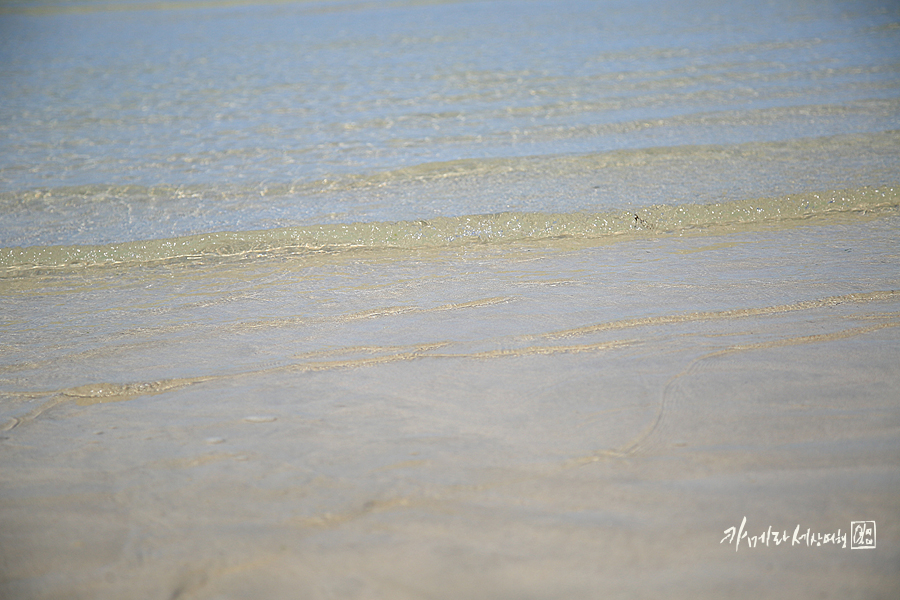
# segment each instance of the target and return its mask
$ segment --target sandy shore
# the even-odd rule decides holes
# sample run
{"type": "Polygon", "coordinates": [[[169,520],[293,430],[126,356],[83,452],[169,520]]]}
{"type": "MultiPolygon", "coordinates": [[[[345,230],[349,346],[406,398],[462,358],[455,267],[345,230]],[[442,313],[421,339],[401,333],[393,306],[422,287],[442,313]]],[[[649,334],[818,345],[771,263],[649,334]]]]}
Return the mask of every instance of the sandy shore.
{"type": "MultiPolygon", "coordinates": [[[[854,231],[819,229],[710,239],[631,242],[614,247],[442,263],[430,284],[417,262],[330,266],[348,282],[341,288],[317,271],[305,278],[244,277],[256,295],[235,289],[237,278],[192,272],[156,293],[183,292],[120,314],[88,348],[54,341],[57,357],[5,366],[5,387],[32,385],[38,391],[3,396],[0,443],[0,594],[4,598],[640,598],[801,597],[894,598],[898,594],[900,458],[900,295],[890,288],[893,229],[884,222],[854,225],[870,235],[856,252],[854,231]],[[314,285],[346,295],[333,319],[290,319],[314,285]],[[876,549],[852,549],[851,522],[876,522],[876,549]],[[408,295],[400,301],[371,277],[377,268],[408,295]],[[803,248],[817,257],[800,268],[779,245],[803,248]],[[194,326],[194,310],[211,316],[194,326]]],[[[60,334],[81,335],[79,313],[103,297],[127,298],[136,307],[148,278],[75,288],[65,309],[50,304],[55,296],[9,288],[6,299],[21,296],[28,310],[70,315],[60,334]]]]}
{"type": "MultiPolygon", "coordinates": [[[[98,403],[70,399],[4,432],[0,525],[4,598],[239,598],[264,597],[343,598],[660,597],[894,597],[898,589],[897,493],[900,488],[900,370],[900,321],[872,313],[821,336],[777,336],[771,341],[697,356],[638,344],[591,352],[484,359],[462,358],[424,359],[309,372],[289,371],[198,384],[129,401],[98,403]],[[877,550],[850,550],[851,539],[820,546],[793,542],[795,531],[849,536],[851,521],[877,522],[877,550]],[[745,518],[750,536],[774,529],[792,538],[782,544],[721,541],[745,518]],[[466,399],[491,381],[498,389],[466,399]],[[566,385],[551,385],[564,373],[566,385]]],[[[775,325],[744,319],[731,335],[775,325]]]]}

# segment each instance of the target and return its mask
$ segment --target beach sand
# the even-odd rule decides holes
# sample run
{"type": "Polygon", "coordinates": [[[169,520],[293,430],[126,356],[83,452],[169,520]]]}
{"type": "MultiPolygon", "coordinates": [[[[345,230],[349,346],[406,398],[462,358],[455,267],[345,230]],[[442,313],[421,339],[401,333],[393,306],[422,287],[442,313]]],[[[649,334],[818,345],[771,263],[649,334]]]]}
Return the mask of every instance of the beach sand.
{"type": "MultiPolygon", "coordinates": [[[[116,374],[133,373],[132,384],[86,384],[46,393],[7,395],[0,444],[0,595],[4,598],[789,598],[895,598],[900,591],[898,505],[900,485],[900,293],[890,287],[896,276],[895,217],[871,221],[704,237],[642,239],[590,248],[530,247],[503,250],[458,250],[428,259],[348,259],[301,272],[294,262],[276,262],[250,279],[222,274],[171,280],[155,305],[133,294],[126,303],[143,329],[105,331],[96,351],[77,350],[77,318],[71,320],[72,344],[53,360],[58,380],[77,370],[99,382],[122,381],[116,374]],[[290,318],[311,296],[353,290],[355,302],[330,318],[290,318]],[[852,549],[851,521],[877,523],[877,549],[852,549]],[[193,310],[233,311],[213,333],[190,329],[193,310]],[[372,270],[383,270],[385,285],[372,285],[372,270]],[[835,543],[818,544],[818,534],[839,534],[835,543]]],[[[111,290],[85,285],[83,301],[114,292],[127,297],[130,284],[103,273],[111,290]]],[[[57,381],[37,361],[5,376],[57,381]]]]}

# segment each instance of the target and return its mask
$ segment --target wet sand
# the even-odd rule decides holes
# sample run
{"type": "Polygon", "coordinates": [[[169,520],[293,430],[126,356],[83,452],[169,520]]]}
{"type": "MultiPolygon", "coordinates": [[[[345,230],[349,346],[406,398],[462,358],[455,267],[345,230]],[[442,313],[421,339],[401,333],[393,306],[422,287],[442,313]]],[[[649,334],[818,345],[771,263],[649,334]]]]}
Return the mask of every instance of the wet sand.
{"type": "MultiPolygon", "coordinates": [[[[868,253],[819,252],[792,281],[780,271],[777,247],[787,237],[751,233],[722,238],[647,242],[655,251],[645,262],[680,269],[678,278],[655,280],[654,315],[636,301],[605,321],[570,308],[621,291],[590,281],[604,270],[584,271],[580,265],[616,249],[589,249],[505,262],[486,290],[471,283],[470,294],[486,300],[424,310],[427,285],[412,289],[407,310],[374,310],[343,321],[334,334],[359,343],[367,333],[386,340],[381,347],[358,345],[296,354],[291,360],[205,377],[170,378],[151,386],[80,385],[59,393],[7,396],[0,445],[0,594],[5,598],[476,598],[803,597],[892,598],[900,591],[897,494],[900,489],[900,294],[888,288],[891,223],[854,225],[869,230],[868,253]],[[875,521],[878,547],[852,550],[851,522],[875,521]],[[691,279],[720,281],[702,296],[691,279]],[[463,323],[481,332],[481,342],[467,342],[463,323]],[[456,341],[440,343],[438,332],[452,330],[456,341]],[[821,282],[815,269],[833,272],[831,282],[821,282]],[[728,264],[714,261],[715,252],[729,254],[728,264]]],[[[203,363],[203,348],[236,365],[242,340],[286,334],[281,320],[274,331],[255,324],[229,343],[207,349],[203,339],[168,340],[174,357],[185,343],[203,363]]],[[[793,233],[791,243],[813,239],[839,244],[833,230],[814,228],[793,233]]],[[[105,362],[109,370],[136,362],[127,344],[105,362]]],[[[644,242],[629,242],[627,251],[637,257],[644,242]]]]}

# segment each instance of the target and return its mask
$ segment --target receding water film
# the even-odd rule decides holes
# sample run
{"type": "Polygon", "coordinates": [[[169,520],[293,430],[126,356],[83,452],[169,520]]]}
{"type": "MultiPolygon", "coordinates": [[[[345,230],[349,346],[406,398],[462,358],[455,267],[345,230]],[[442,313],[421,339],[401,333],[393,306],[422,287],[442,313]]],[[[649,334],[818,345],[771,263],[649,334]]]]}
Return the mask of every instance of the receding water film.
{"type": "Polygon", "coordinates": [[[191,600],[294,599],[900,598],[900,13],[897,2],[642,0],[13,0],[0,3],[0,598],[15,600],[71,598],[191,600]]]}

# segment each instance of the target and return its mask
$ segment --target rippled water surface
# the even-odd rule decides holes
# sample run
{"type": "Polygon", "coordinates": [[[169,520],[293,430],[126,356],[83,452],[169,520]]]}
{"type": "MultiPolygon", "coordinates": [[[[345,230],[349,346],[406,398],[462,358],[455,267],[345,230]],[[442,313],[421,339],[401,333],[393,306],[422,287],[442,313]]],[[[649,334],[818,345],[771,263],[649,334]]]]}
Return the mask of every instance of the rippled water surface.
{"type": "Polygon", "coordinates": [[[93,244],[165,238],[215,231],[240,231],[349,222],[429,219],[511,211],[564,213],[620,209],[672,203],[709,203],[896,182],[900,45],[892,6],[860,3],[561,2],[409,2],[258,3],[48,2],[8,3],[2,16],[0,139],[0,246],[93,244]]]}

